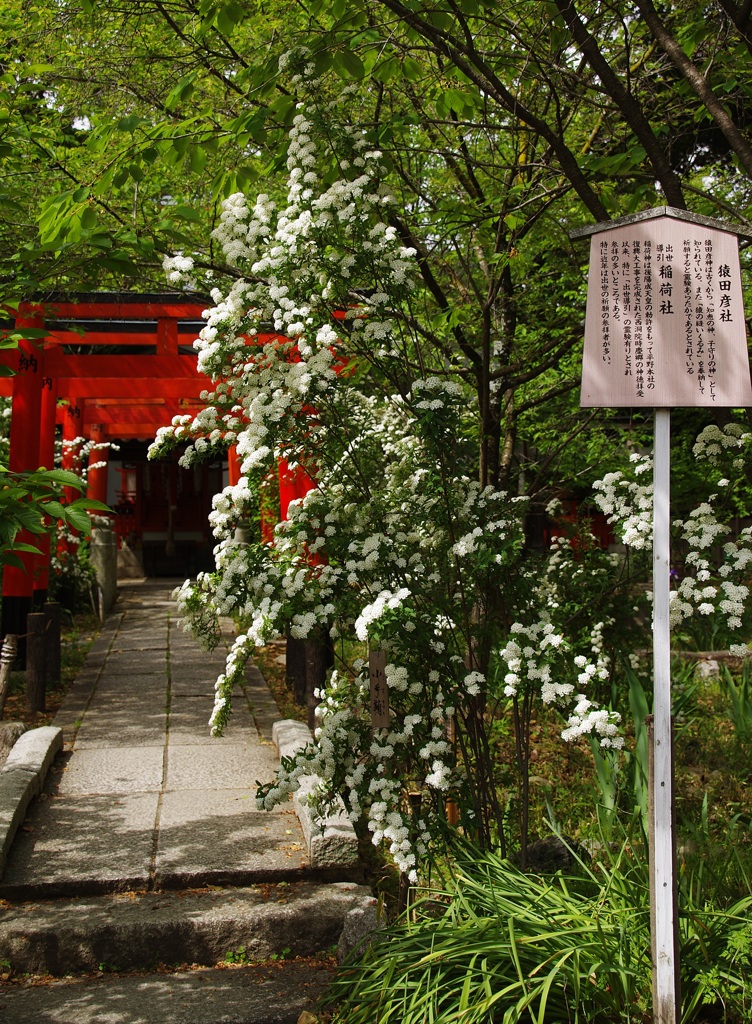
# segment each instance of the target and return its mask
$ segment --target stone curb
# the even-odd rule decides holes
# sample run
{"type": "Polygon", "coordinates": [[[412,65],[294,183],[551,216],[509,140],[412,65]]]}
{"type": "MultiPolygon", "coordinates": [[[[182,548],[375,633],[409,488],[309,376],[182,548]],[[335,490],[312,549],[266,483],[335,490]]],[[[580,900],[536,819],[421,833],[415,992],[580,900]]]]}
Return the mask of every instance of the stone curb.
{"type": "MultiPolygon", "coordinates": [[[[323,821],[319,821],[313,816],[308,798],[322,782],[317,775],[312,775],[301,778],[299,789],[293,793],[293,804],[307,843],[312,868],[332,870],[338,868],[352,872],[359,869],[358,840],[342,799],[338,796],[334,808],[323,821]]],[[[273,741],[277,748],[280,758],[292,757],[299,751],[313,742],[312,734],[304,723],[289,719],[276,722],[272,730],[273,741]]]]}
{"type": "Polygon", "coordinates": [[[241,888],[138,893],[33,902],[7,907],[0,923],[0,959],[9,961],[17,973],[64,975],[98,969],[103,963],[111,970],[149,970],[159,963],[193,963],[212,966],[225,960],[229,952],[236,962],[268,960],[273,957],[315,956],[338,943],[353,911],[366,918],[373,914],[376,901],[366,887],[352,883],[300,883],[281,885],[267,884],[241,888]]]}
{"type": "Polygon", "coordinates": [[[4,871],[8,854],[17,829],[24,820],[27,808],[33,798],[41,793],[45,778],[50,765],[63,745],[62,729],[51,726],[26,731],[15,743],[0,773],[0,879],[4,871]]]}

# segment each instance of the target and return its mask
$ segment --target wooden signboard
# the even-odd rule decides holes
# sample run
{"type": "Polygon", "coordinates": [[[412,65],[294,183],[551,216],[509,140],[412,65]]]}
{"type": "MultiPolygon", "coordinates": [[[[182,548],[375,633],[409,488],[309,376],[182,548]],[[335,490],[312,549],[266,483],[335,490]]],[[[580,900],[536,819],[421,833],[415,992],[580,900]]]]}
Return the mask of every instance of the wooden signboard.
{"type": "Polygon", "coordinates": [[[371,724],[374,731],[390,727],[388,688],[386,676],[386,654],[382,649],[369,652],[370,700],[371,724]]]}
{"type": "Polygon", "coordinates": [[[737,236],[709,221],[663,207],[660,214],[610,226],[601,224],[591,240],[581,400],[584,407],[743,407],[752,405],[752,398],[737,236]]]}
{"type": "Polygon", "coordinates": [[[673,770],[671,708],[670,588],[670,407],[743,407],[752,405],[752,395],[739,262],[737,232],[721,223],[664,206],[615,222],[592,226],[572,233],[571,238],[592,235],[589,273],[581,405],[588,407],[651,407],[654,411],[653,524],[653,722],[650,747],[651,769],[649,820],[653,978],[653,1019],[656,1024],[679,1024],[681,1012],[673,795],[673,770]]]}

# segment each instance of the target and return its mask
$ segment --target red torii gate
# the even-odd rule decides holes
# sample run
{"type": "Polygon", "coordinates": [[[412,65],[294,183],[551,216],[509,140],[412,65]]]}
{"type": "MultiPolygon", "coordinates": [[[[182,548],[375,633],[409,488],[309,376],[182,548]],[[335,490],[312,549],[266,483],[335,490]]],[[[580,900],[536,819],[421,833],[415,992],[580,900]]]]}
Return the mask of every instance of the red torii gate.
{"type": "MultiPolygon", "coordinates": [[[[23,304],[11,312],[18,328],[44,329],[46,335],[37,341],[21,340],[18,349],[0,353],[0,360],[16,372],[14,377],[3,379],[3,393],[13,396],[9,461],[10,471],[20,472],[53,465],[55,434],[59,399],[67,400],[61,418],[64,440],[80,436],[96,440],[153,436],[157,426],[167,424],[176,412],[191,413],[201,408],[200,392],[211,387],[210,379],[199,373],[192,343],[202,325],[203,304],[180,296],[95,294],[67,300],[23,304]],[[97,401],[109,401],[131,407],[131,413],[112,418],[97,401]],[[87,413],[86,401],[93,402],[87,413]]],[[[32,608],[35,590],[41,600],[46,592],[49,557],[23,556],[24,570],[7,567],[3,575],[3,632],[25,633],[25,616],[32,608]]],[[[104,501],[106,494],[106,474],[94,472],[90,487],[90,495],[104,501]]]]}
{"type": "MultiPolygon", "coordinates": [[[[39,341],[22,341],[17,350],[0,351],[0,362],[14,369],[15,377],[0,379],[0,393],[13,396],[9,467],[15,473],[53,465],[56,424],[62,424],[63,440],[83,436],[88,440],[149,439],[176,414],[195,414],[202,406],[200,392],[213,389],[211,380],[197,371],[197,357],[191,345],[203,325],[203,303],[178,295],[154,295],[97,293],[72,299],[24,303],[10,312],[19,327],[46,331],[39,341]],[[102,350],[117,347],[117,354],[102,350]]],[[[24,633],[26,613],[47,594],[49,553],[42,557],[24,556],[24,571],[8,566],[3,575],[2,632],[24,633]]],[[[284,464],[280,466],[280,513],[284,518],[290,501],[305,494],[312,484],[301,471],[291,475],[284,464]]],[[[89,496],[106,501],[107,470],[93,471],[89,481],[89,496]]],[[[228,454],[230,484],[239,480],[239,464],[233,448],[228,454]]]]}

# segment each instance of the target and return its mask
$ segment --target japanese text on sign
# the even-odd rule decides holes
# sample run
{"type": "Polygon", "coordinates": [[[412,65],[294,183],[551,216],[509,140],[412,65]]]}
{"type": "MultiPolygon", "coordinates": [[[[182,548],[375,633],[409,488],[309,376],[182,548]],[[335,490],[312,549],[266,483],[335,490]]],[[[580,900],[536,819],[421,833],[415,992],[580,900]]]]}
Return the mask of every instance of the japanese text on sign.
{"type": "Polygon", "coordinates": [[[581,401],[582,406],[744,406],[752,404],[737,237],[730,233],[666,217],[602,231],[592,238],[581,401]]]}
{"type": "Polygon", "coordinates": [[[369,652],[370,699],[371,707],[371,725],[374,730],[388,728],[390,724],[388,688],[386,676],[386,654],[382,649],[369,652]]]}

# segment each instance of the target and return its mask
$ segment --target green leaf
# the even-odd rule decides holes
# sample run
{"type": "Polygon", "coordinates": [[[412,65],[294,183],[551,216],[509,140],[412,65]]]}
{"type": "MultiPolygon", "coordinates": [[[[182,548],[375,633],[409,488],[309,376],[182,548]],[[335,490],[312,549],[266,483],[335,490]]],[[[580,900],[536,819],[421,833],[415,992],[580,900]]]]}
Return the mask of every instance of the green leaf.
{"type": "Polygon", "coordinates": [[[424,73],[422,65],[417,61],[409,57],[402,60],[402,73],[403,77],[410,81],[418,81],[423,77],[424,73]]]}
{"type": "Polygon", "coordinates": [[[65,508],[59,501],[53,500],[43,502],[43,506],[45,514],[59,518],[63,518],[65,515],[65,508]]]}
{"type": "Polygon", "coordinates": [[[65,518],[68,523],[76,529],[83,533],[88,535],[91,531],[91,521],[88,515],[84,509],[72,505],[67,508],[65,518]]]}
{"type": "MultiPolygon", "coordinates": [[[[12,330],[2,335],[3,342],[8,341],[12,342],[12,347],[15,347],[20,340],[40,340],[49,337],[49,331],[42,328],[20,327],[12,330]]],[[[1,347],[11,347],[11,345],[4,345],[1,347]]]]}
{"type": "Polygon", "coordinates": [[[81,217],[81,225],[84,230],[90,230],[96,227],[98,219],[96,210],[92,205],[87,205],[82,212],[81,217]]]}
{"type": "Polygon", "coordinates": [[[80,491],[83,491],[84,485],[80,477],[71,471],[60,469],[42,471],[45,478],[51,482],[67,486],[73,487],[80,491]]]}
{"type": "Polygon", "coordinates": [[[393,79],[399,74],[401,67],[401,63],[396,57],[392,56],[377,63],[374,67],[371,73],[373,78],[383,83],[387,83],[393,79]]]}
{"type": "Polygon", "coordinates": [[[334,64],[335,70],[344,78],[350,77],[360,80],[364,77],[365,69],[363,62],[357,54],[348,49],[344,49],[337,54],[334,64]]]}
{"type": "Polygon", "coordinates": [[[179,81],[168,94],[165,103],[169,109],[173,109],[181,103],[189,98],[195,89],[195,82],[196,72],[191,72],[190,74],[180,79],[179,81]]]}
{"type": "Polygon", "coordinates": [[[230,2],[223,5],[218,12],[216,18],[216,24],[219,31],[223,34],[227,36],[231,35],[237,25],[244,20],[245,12],[242,6],[234,0],[230,0],[230,2]]]}
{"type": "Polygon", "coordinates": [[[189,162],[191,170],[195,173],[202,173],[205,168],[207,160],[207,156],[205,150],[200,146],[193,146],[189,153],[189,162]]]}
{"type": "Polygon", "coordinates": [[[116,129],[122,131],[133,133],[140,124],[146,123],[144,119],[135,113],[122,118],[117,122],[116,129]]]}
{"type": "Polygon", "coordinates": [[[90,511],[100,511],[106,513],[112,513],[113,510],[106,504],[97,500],[89,498],[78,499],[70,505],[72,506],[79,506],[90,511]]]}
{"type": "MultiPolygon", "coordinates": [[[[1,563],[27,572],[27,567],[24,563],[21,558],[16,555],[13,551],[5,551],[2,556],[1,563]]],[[[42,552],[28,545],[19,545],[13,550],[26,550],[30,553],[40,555],[42,552]]]]}
{"type": "Polygon", "coordinates": [[[200,223],[201,219],[199,213],[192,207],[185,205],[180,205],[169,208],[169,213],[172,217],[176,217],[180,219],[190,221],[196,223],[200,223]]]}

